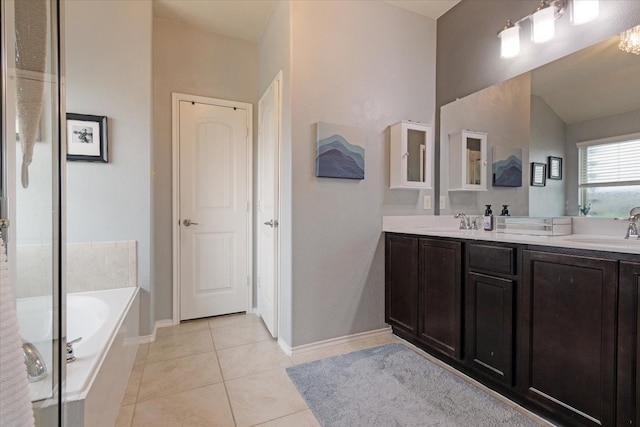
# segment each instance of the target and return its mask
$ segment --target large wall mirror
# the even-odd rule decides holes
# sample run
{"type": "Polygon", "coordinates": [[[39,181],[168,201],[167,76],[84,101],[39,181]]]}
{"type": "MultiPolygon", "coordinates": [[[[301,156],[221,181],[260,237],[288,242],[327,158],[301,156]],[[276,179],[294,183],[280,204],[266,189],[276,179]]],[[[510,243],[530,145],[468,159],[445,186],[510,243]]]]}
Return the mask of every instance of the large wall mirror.
{"type": "Polygon", "coordinates": [[[605,176],[601,181],[622,180],[624,185],[617,185],[611,181],[606,185],[582,186],[579,191],[579,154],[577,145],[603,147],[602,143],[607,143],[640,139],[640,55],[622,51],[619,46],[620,37],[616,35],[606,40],[509,80],[497,84],[441,107],[440,148],[440,165],[449,165],[449,136],[464,129],[487,133],[487,191],[481,192],[450,191],[450,170],[441,166],[440,181],[440,193],[447,203],[441,214],[446,215],[461,211],[470,214],[481,214],[484,205],[491,204],[497,207],[507,204],[512,215],[539,216],[580,215],[579,205],[589,215],[606,217],[625,216],[633,206],[640,205],[640,159],[636,167],[627,159],[640,158],[640,151],[631,155],[622,148],[612,149],[621,161],[613,169],[618,177],[605,176]],[[520,160],[521,186],[511,184],[502,186],[494,182],[494,169],[512,156],[520,160]],[[545,186],[531,186],[531,163],[548,163],[550,157],[554,159],[554,179],[546,179],[545,186]],[[557,175],[557,159],[561,159],[561,176],[557,175]]]}

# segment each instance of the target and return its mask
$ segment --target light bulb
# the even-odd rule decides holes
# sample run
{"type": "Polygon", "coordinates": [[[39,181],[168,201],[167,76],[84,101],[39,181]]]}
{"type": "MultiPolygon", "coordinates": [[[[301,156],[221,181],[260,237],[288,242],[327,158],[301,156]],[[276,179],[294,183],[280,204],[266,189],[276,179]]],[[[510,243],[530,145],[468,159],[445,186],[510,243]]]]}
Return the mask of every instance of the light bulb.
{"type": "Polygon", "coordinates": [[[515,25],[508,20],[506,27],[497,35],[501,40],[501,58],[510,58],[514,57],[518,55],[520,51],[520,25],[515,25]]]}
{"type": "Polygon", "coordinates": [[[555,7],[547,5],[531,15],[532,27],[532,41],[535,43],[543,43],[553,39],[555,32],[555,27],[554,23],[555,19],[555,7]]]}
{"type": "Polygon", "coordinates": [[[574,25],[580,25],[591,21],[597,17],[599,13],[599,0],[573,0],[572,7],[571,20],[574,25]]]}

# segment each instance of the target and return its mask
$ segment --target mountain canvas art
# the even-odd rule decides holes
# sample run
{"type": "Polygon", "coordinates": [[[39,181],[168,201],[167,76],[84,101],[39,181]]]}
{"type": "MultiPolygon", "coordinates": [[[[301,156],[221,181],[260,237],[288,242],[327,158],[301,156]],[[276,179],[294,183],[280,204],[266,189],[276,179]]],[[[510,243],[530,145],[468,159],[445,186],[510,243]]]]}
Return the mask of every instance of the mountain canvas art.
{"type": "Polygon", "coordinates": [[[492,166],[493,186],[512,187],[522,187],[522,148],[498,147],[494,147],[493,152],[493,162],[492,166]]]}
{"type": "Polygon", "coordinates": [[[364,129],[356,127],[338,125],[321,122],[317,122],[317,145],[316,168],[316,177],[322,177],[339,178],[363,180],[365,167],[364,129]]]}

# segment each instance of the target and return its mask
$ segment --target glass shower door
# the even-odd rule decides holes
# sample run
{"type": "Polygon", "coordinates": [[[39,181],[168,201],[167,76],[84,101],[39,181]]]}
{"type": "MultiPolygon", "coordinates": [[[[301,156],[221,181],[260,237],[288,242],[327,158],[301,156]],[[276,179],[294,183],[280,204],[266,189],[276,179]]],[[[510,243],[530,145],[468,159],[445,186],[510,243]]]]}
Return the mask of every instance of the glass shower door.
{"type": "Polygon", "coordinates": [[[61,257],[64,252],[61,237],[61,178],[60,143],[62,130],[60,124],[61,99],[59,17],[60,2],[56,0],[4,0],[0,3],[2,70],[2,196],[0,206],[0,217],[8,219],[9,227],[3,230],[8,262],[8,271],[3,284],[9,284],[15,305],[27,376],[30,401],[36,426],[60,426],[62,421],[62,401],[65,372],[65,361],[62,346],[64,342],[64,287],[61,278],[61,257]]]}

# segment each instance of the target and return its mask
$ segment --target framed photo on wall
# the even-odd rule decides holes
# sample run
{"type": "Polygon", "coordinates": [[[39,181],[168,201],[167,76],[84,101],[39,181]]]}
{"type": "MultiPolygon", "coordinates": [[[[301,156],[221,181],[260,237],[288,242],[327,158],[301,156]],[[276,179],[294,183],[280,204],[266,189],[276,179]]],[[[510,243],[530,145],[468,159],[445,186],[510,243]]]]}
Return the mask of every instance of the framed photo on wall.
{"type": "Polygon", "coordinates": [[[84,114],[66,113],[67,131],[67,161],[74,161],[108,162],[108,156],[107,149],[108,145],[107,136],[107,116],[83,115],[84,114]]]}
{"type": "Polygon", "coordinates": [[[546,186],[546,166],[544,163],[540,163],[532,162],[531,165],[531,186],[546,186]]]}
{"type": "Polygon", "coordinates": [[[558,157],[550,156],[548,158],[548,178],[555,180],[562,180],[562,158],[558,157]]]}

